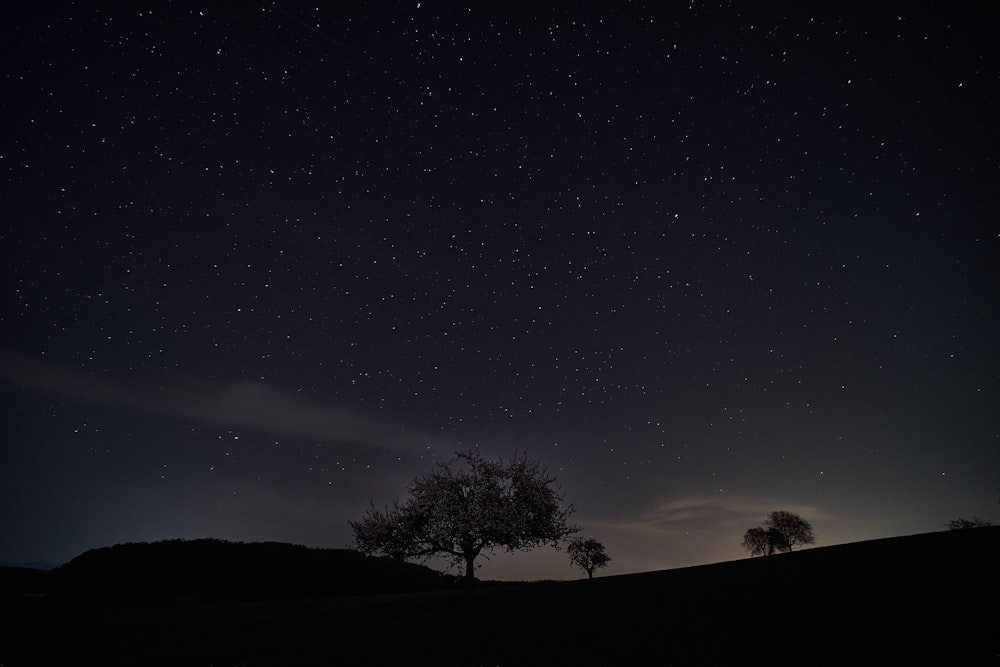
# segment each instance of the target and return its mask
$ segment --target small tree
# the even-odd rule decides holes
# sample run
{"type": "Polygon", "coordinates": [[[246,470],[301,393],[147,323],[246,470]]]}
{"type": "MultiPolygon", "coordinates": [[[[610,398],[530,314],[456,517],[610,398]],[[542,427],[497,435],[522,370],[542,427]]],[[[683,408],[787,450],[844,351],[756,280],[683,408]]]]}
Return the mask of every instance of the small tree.
{"type": "Polygon", "coordinates": [[[612,559],[606,552],[604,545],[594,538],[577,538],[570,542],[567,549],[572,564],[579,566],[587,572],[589,580],[593,578],[593,574],[595,569],[607,566],[612,559]]]}
{"type": "Polygon", "coordinates": [[[776,552],[788,552],[805,544],[811,544],[815,542],[815,537],[808,521],[793,513],[785,511],[770,512],[761,526],[749,529],[745,533],[741,544],[752,556],[763,555],[770,555],[776,552]]]}
{"type": "Polygon", "coordinates": [[[475,585],[475,561],[481,553],[502,549],[513,552],[550,544],[555,547],[578,529],[567,522],[574,507],[562,508],[562,498],[555,487],[556,479],[548,475],[543,467],[522,455],[507,462],[486,460],[478,452],[458,452],[454,460],[439,464],[438,469],[418,477],[411,484],[406,502],[395,501],[382,512],[373,506],[361,520],[349,522],[354,532],[356,548],[367,554],[381,554],[401,559],[416,558],[425,560],[435,555],[444,555],[458,565],[465,565],[465,586],[470,593],[475,585]]]}
{"type": "Polygon", "coordinates": [[[751,556],[770,555],[774,553],[775,549],[774,539],[775,535],[770,531],[762,527],[755,527],[749,529],[745,532],[741,546],[750,553],[751,556]]]}
{"type": "Polygon", "coordinates": [[[991,522],[973,516],[972,519],[959,518],[954,520],[949,521],[946,525],[949,530],[961,530],[974,528],[987,527],[991,526],[991,522]]]}
{"type": "Polygon", "coordinates": [[[789,552],[806,544],[815,544],[815,538],[811,524],[803,518],[793,513],[785,511],[774,511],[769,514],[762,525],[770,531],[775,531],[778,542],[775,546],[777,550],[789,552]]]}

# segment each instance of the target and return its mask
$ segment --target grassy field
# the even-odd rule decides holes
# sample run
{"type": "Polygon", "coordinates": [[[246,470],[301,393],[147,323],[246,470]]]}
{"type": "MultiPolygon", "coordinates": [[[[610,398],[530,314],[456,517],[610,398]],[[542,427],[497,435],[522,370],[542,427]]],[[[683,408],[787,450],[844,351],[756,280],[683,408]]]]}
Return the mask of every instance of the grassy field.
{"type": "Polygon", "coordinates": [[[1,665],[155,664],[164,665],[656,665],[815,665],[1000,664],[997,565],[1000,560],[1000,527],[938,533],[813,549],[789,554],[691,568],[569,582],[550,582],[482,587],[471,602],[459,591],[301,600],[254,602],[199,598],[159,600],[138,594],[124,600],[7,596],[3,603],[1,665]]]}

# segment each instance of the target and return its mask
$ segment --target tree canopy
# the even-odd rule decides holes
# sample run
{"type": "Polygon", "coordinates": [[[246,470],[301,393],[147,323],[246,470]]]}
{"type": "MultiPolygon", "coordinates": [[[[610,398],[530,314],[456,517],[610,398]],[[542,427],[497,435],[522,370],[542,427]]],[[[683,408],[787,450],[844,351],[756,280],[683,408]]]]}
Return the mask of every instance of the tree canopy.
{"type": "Polygon", "coordinates": [[[752,556],[765,555],[770,555],[779,550],[782,543],[781,536],[774,531],[761,527],[754,527],[746,531],[741,544],[752,556]]]}
{"type": "Polygon", "coordinates": [[[972,519],[960,518],[949,521],[946,525],[949,530],[960,530],[983,527],[990,527],[992,522],[973,516],[972,519]]]}
{"type": "Polygon", "coordinates": [[[408,498],[402,502],[395,500],[381,511],[373,506],[361,520],[349,522],[354,532],[356,548],[364,553],[385,555],[400,559],[418,558],[425,560],[436,555],[443,555],[459,565],[464,564],[466,584],[470,591],[475,581],[475,562],[479,555],[500,549],[509,551],[526,550],[549,544],[558,549],[561,542],[578,529],[567,522],[574,509],[572,505],[564,507],[554,478],[538,463],[530,460],[523,454],[508,461],[486,459],[476,451],[457,452],[455,459],[438,464],[438,468],[411,481],[408,498]]]}
{"type": "Polygon", "coordinates": [[[791,551],[802,546],[815,543],[815,537],[811,524],[799,515],[786,511],[772,511],[766,518],[762,526],[769,531],[773,531],[781,538],[777,550],[784,551],[791,551]]]}
{"type": "Polygon", "coordinates": [[[749,529],[744,533],[742,545],[752,556],[763,555],[770,555],[776,552],[789,552],[806,544],[811,544],[815,542],[815,536],[811,525],[808,521],[794,513],[785,511],[772,511],[767,517],[761,526],[749,529]]]}
{"type": "Polygon", "coordinates": [[[571,563],[580,567],[586,571],[588,578],[593,578],[594,569],[607,566],[612,559],[607,553],[603,544],[594,538],[578,538],[572,540],[567,547],[567,551],[570,557],[571,563]]]}

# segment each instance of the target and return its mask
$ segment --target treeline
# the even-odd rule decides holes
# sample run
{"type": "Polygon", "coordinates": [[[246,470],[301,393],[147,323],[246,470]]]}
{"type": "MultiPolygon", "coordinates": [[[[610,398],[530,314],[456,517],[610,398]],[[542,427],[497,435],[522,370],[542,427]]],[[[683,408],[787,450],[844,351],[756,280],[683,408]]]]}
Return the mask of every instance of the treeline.
{"type": "Polygon", "coordinates": [[[367,556],[349,549],[314,549],[299,545],[272,542],[246,543],[212,539],[170,540],[151,543],[128,543],[91,550],[46,574],[46,593],[51,596],[94,595],[137,598],[168,597],[217,596],[242,599],[289,599],[438,590],[454,587],[455,578],[420,565],[367,556]]]}

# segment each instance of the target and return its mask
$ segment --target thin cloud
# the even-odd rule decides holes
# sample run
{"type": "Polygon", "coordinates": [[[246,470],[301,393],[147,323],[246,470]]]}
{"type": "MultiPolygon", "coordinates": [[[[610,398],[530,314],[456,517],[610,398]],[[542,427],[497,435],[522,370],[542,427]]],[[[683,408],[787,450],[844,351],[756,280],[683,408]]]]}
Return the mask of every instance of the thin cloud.
{"type": "Polygon", "coordinates": [[[787,498],[707,494],[668,499],[646,512],[633,516],[605,517],[594,520],[581,519],[588,529],[599,536],[613,554],[620,553],[629,555],[616,559],[617,572],[633,572],[657,570],[733,560],[746,557],[739,540],[745,530],[759,524],[771,510],[785,510],[794,512],[813,522],[837,518],[823,508],[792,501],[787,498]]]}
{"type": "Polygon", "coordinates": [[[187,380],[178,386],[153,390],[130,387],[123,383],[72,369],[56,363],[4,351],[0,355],[0,379],[29,390],[90,404],[141,411],[149,414],[196,421],[234,428],[238,427],[255,429],[283,436],[297,436],[384,448],[411,451],[418,447],[442,448],[447,445],[441,439],[410,432],[406,428],[370,419],[350,409],[328,405],[260,382],[243,381],[225,384],[187,380]]]}
{"type": "Polygon", "coordinates": [[[718,528],[750,527],[762,521],[768,512],[779,509],[794,512],[811,521],[827,520],[833,518],[825,509],[780,498],[728,495],[713,496],[693,496],[668,500],[636,518],[622,521],[606,520],[591,523],[601,527],[630,532],[672,534],[690,532],[695,525],[700,533],[718,528]]]}

